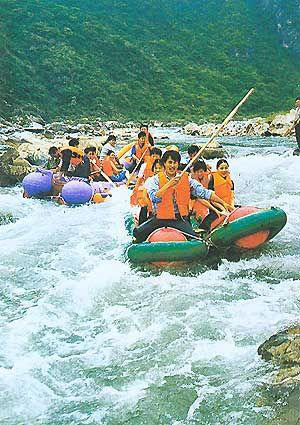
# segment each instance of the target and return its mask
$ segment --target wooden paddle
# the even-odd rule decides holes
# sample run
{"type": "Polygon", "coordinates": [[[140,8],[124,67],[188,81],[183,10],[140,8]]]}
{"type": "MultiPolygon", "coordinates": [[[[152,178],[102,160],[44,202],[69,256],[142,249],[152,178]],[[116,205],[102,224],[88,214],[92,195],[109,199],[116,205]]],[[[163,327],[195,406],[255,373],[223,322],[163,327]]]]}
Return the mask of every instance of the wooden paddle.
{"type": "Polygon", "coordinates": [[[289,135],[295,128],[299,123],[300,125],[300,117],[299,119],[295,121],[291,127],[287,129],[287,130],[283,135],[283,137],[285,137],[289,135]]]}
{"type": "MultiPolygon", "coordinates": [[[[237,112],[243,103],[244,104],[253,93],[255,88],[251,88],[248,92],[243,98],[235,107],[230,113],[224,120],[219,128],[213,135],[209,140],[197,153],[190,161],[186,166],[182,172],[181,171],[180,177],[188,170],[193,163],[194,162],[200,157],[202,153],[207,147],[219,134],[222,130],[229,122],[234,116],[237,112]]],[[[162,191],[171,181],[175,179],[175,177],[172,179],[161,188],[160,191],[162,191]]]]}
{"type": "Polygon", "coordinates": [[[217,130],[209,140],[197,153],[190,161],[184,169],[181,174],[181,175],[189,169],[192,164],[196,160],[200,157],[202,153],[207,147],[219,134],[223,129],[235,115],[242,104],[244,104],[253,93],[255,88],[251,88],[241,101],[240,101],[222,123],[218,130],[217,130]]]}
{"type": "Polygon", "coordinates": [[[98,170],[99,171],[95,171],[91,173],[91,175],[96,173],[100,173],[105,179],[115,187],[117,187],[117,186],[110,178],[110,177],[105,174],[96,164],[93,164],[98,170]]]}

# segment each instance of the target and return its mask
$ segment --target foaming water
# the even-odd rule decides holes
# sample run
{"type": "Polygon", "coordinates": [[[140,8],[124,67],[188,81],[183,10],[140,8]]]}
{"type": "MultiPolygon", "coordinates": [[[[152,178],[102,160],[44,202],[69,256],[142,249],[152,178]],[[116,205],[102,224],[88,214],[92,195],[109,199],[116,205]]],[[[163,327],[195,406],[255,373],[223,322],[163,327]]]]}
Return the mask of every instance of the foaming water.
{"type": "MultiPolygon", "coordinates": [[[[126,188],[115,191],[113,198],[105,204],[68,208],[44,201],[22,199],[21,188],[1,189],[0,198],[3,211],[12,214],[16,221],[0,227],[0,277],[1,281],[0,318],[2,324],[0,332],[0,422],[6,425],[29,423],[50,425],[73,424],[204,424],[267,424],[280,409],[280,404],[265,397],[263,389],[273,367],[258,358],[257,347],[273,333],[297,321],[300,301],[299,244],[299,158],[292,156],[290,146],[282,144],[278,139],[267,139],[266,143],[253,139],[237,139],[232,151],[233,140],[225,139],[238,203],[262,207],[279,206],[288,213],[288,223],[281,233],[259,251],[242,255],[236,259],[223,258],[213,266],[194,266],[175,271],[134,267],[125,260],[124,251],[131,239],[126,231],[124,219],[129,210],[128,193],[126,188]]],[[[167,130],[181,143],[187,142],[186,136],[167,130]]]]}

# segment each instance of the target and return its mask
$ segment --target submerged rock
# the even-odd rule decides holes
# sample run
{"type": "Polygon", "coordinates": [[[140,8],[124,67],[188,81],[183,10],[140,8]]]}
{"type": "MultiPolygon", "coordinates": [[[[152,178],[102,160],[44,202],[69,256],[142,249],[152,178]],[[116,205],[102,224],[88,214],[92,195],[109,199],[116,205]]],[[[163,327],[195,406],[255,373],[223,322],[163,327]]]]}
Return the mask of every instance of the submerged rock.
{"type": "Polygon", "coordinates": [[[3,225],[11,223],[16,222],[16,218],[9,212],[5,212],[0,210],[0,225],[3,225]]]}

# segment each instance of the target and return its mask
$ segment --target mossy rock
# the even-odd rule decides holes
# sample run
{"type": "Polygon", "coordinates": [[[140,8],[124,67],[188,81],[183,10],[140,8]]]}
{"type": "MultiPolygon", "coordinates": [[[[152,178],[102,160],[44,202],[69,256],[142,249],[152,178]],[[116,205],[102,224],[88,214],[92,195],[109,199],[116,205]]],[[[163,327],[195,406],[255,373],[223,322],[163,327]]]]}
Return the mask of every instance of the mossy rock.
{"type": "Polygon", "coordinates": [[[258,354],[262,356],[263,359],[269,361],[271,360],[274,364],[284,366],[291,366],[300,365],[300,326],[295,326],[295,327],[282,331],[272,336],[266,341],[258,347],[258,354]]]}

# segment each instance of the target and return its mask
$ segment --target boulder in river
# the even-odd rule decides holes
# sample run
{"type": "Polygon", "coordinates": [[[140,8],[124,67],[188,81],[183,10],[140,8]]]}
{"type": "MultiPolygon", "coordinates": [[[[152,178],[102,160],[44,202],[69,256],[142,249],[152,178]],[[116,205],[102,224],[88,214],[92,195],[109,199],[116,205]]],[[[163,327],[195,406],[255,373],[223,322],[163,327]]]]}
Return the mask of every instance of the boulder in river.
{"type": "Polygon", "coordinates": [[[9,186],[14,185],[21,182],[28,173],[32,171],[32,167],[27,161],[22,158],[20,158],[17,149],[10,147],[1,155],[0,160],[0,186],[9,186]]]}
{"type": "MultiPolygon", "coordinates": [[[[223,158],[227,156],[226,150],[217,142],[211,142],[207,148],[203,151],[202,156],[203,158],[208,160],[211,159],[219,158],[223,158]]],[[[204,144],[199,144],[200,150],[204,144]]]]}
{"type": "Polygon", "coordinates": [[[279,369],[272,378],[272,384],[277,385],[300,385],[300,325],[279,332],[269,338],[269,339],[259,346],[258,350],[258,354],[261,355],[264,360],[271,361],[274,365],[279,366],[279,369]]]}

